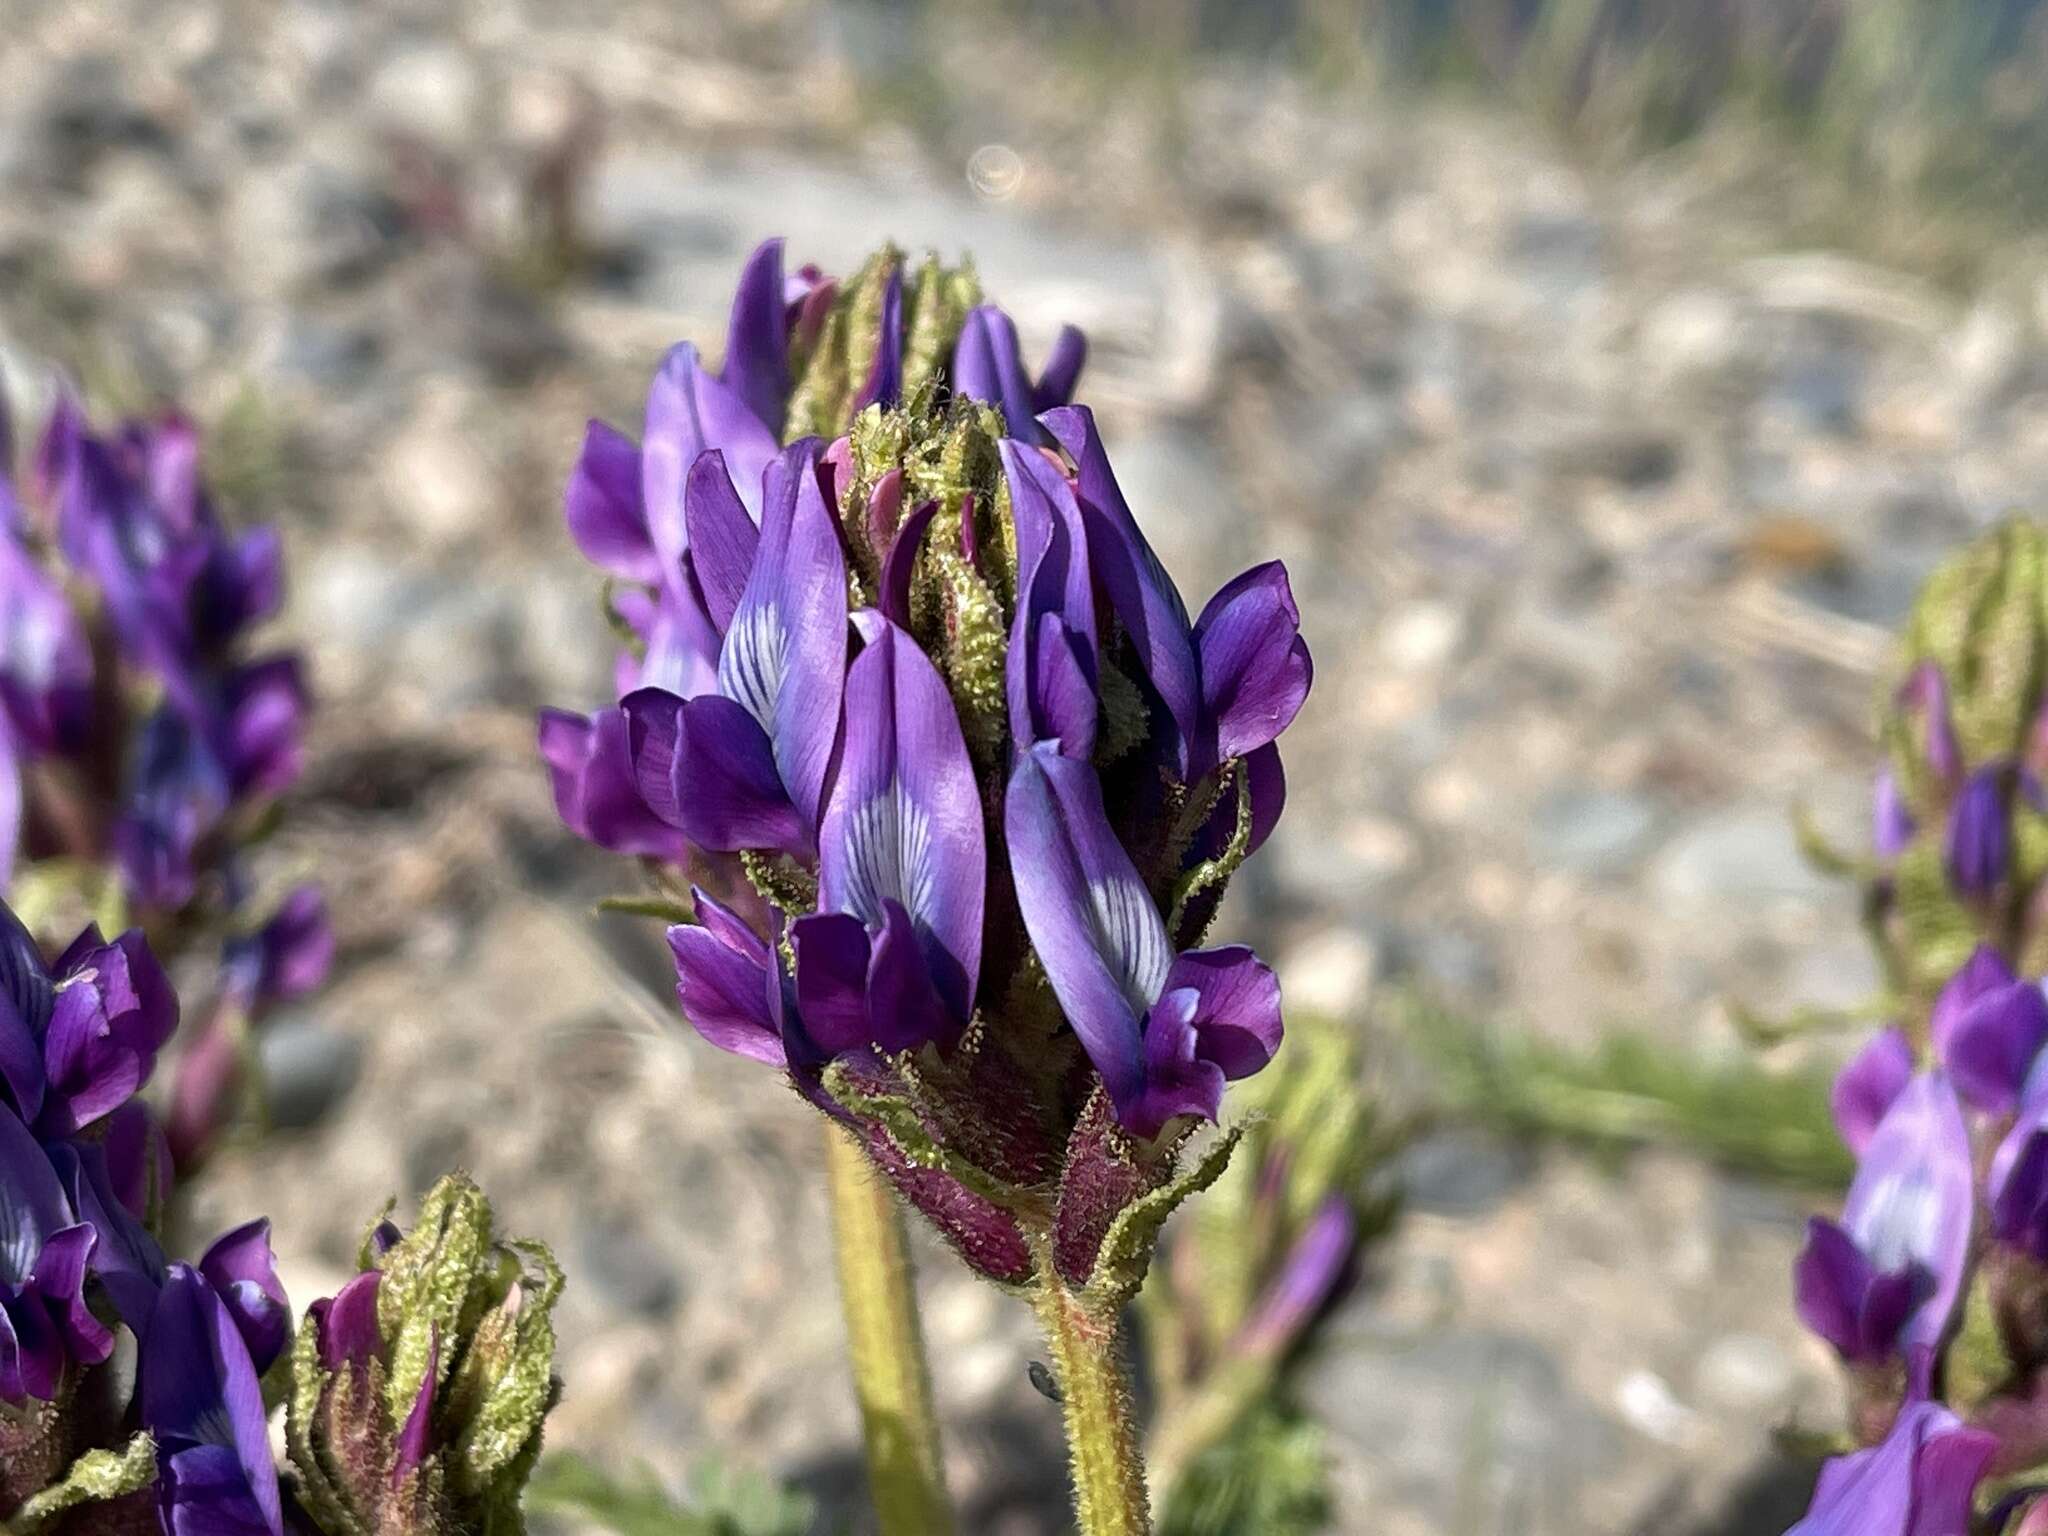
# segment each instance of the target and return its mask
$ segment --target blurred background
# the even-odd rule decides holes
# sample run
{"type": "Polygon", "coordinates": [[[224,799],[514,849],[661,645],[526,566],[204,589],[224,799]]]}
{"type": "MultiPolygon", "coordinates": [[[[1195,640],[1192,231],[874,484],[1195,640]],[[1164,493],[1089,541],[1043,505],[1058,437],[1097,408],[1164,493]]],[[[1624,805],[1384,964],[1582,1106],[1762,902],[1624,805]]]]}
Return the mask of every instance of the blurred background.
{"type": "MultiPolygon", "coordinates": [[[[767,1075],[681,1037],[665,957],[634,921],[590,914],[621,872],[557,825],[531,745],[534,707],[605,703],[613,642],[559,516],[559,488],[591,414],[636,427],[647,377],[672,340],[716,341],[739,260],[764,235],[840,272],[881,239],[972,255],[1037,356],[1064,320],[1094,342],[1086,379],[1130,501],[1192,598],[1258,557],[1288,560],[1320,676],[1287,748],[1294,812],[1234,889],[1227,923],[1279,964],[1292,1009],[1359,1030],[1406,1143],[1396,1162],[1409,1202],[1304,1383],[1336,1461],[1341,1530],[1387,1536],[1768,1536],[1803,1510],[1811,1471],[1774,1450],[1773,1429],[1839,1424],[1833,1362],[1792,1320],[1788,1270],[1804,1222],[1847,1178],[1824,1109],[1829,1040],[1751,1051],[1739,1017],[1856,1007],[1877,985],[1851,894],[1801,860],[1791,808],[1862,847],[1872,701],[1911,591],[1942,550],[2033,495],[2048,467],[2048,8],[2025,0],[1045,0],[1027,7],[844,0],[506,0],[471,4],[10,0],[0,52],[0,362],[20,416],[36,420],[61,369],[104,411],[177,398],[208,428],[207,467],[226,502],[282,523],[321,709],[285,836],[328,888],[343,942],[336,980],[264,1041],[283,1136],[210,1170],[196,1227],[272,1212],[294,1295],[331,1291],[369,1213],[462,1163],[569,1267],[556,1443],[678,1474],[711,1445],[801,1482],[842,1518],[860,1478],[811,1121],[767,1075]]],[[[934,1256],[926,1318],[971,1532],[1061,1531],[1057,1409],[1032,1388],[1029,1315],[934,1256]]]]}

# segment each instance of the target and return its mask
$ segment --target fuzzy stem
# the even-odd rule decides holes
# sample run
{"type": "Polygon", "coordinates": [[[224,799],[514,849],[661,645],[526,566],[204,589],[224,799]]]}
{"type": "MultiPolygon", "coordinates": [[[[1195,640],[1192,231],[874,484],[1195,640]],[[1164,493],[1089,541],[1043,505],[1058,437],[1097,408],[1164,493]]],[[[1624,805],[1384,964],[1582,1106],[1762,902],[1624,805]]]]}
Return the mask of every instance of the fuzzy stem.
{"type": "Polygon", "coordinates": [[[861,1414],[871,1495],[882,1536],[951,1536],[955,1526],[944,1483],[939,1435],[915,1297],[905,1227],[899,1206],[860,1147],[837,1125],[826,1126],[828,1184],[849,1355],[861,1414]]]}
{"type": "Polygon", "coordinates": [[[1064,1410],[1081,1536],[1150,1536],[1152,1524],[1132,1391],[1115,1311],[1105,1317],[1064,1286],[1047,1263],[1041,1265],[1033,1299],[1053,1359],[1064,1410]]]}

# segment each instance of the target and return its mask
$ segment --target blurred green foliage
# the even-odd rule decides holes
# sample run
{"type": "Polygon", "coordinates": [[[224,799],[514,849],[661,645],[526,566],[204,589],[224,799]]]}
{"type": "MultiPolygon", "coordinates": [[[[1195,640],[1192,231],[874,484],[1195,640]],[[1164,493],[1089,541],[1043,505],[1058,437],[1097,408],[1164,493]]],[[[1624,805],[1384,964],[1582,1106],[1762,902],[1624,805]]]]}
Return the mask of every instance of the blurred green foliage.
{"type": "Polygon", "coordinates": [[[1731,1170],[1815,1191],[1845,1187],[1855,1165],[1833,1124],[1829,1101],[1830,1077],[1819,1070],[1773,1071],[1745,1054],[1711,1062],[1640,1033],[1617,1031],[1583,1050],[1488,1028],[1454,1011],[1409,995],[1392,1009],[1400,1033],[1430,1068],[1441,1112],[1526,1136],[1559,1139],[1615,1153],[1656,1144],[1693,1151],[1731,1170]]]}
{"type": "Polygon", "coordinates": [[[699,1465],[691,1476],[689,1503],[679,1502],[645,1466],[626,1473],[611,1473],[579,1455],[558,1452],[543,1459],[528,1485],[524,1506],[530,1513],[555,1516],[625,1536],[804,1536],[814,1516],[811,1500],[782,1488],[760,1473],[711,1459],[699,1465]]]}

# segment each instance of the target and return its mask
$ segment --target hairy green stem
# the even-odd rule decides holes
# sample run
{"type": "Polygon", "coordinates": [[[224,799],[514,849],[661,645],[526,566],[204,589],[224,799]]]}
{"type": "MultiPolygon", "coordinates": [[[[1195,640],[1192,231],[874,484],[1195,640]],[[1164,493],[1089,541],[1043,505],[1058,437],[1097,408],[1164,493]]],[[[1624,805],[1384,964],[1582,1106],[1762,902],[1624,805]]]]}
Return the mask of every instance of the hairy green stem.
{"type": "Polygon", "coordinates": [[[944,1483],[940,1444],[902,1214],[892,1194],[858,1145],[837,1125],[826,1126],[828,1182],[849,1356],[861,1415],[871,1493],[882,1536],[950,1536],[956,1527],[944,1483]]]}
{"type": "Polygon", "coordinates": [[[1120,1338],[1119,1319],[1113,1308],[1107,1316],[1062,1285],[1049,1262],[1042,1263],[1033,1299],[1051,1353],[1064,1410],[1081,1536],[1149,1536],[1153,1529],[1129,1372],[1120,1338]]]}

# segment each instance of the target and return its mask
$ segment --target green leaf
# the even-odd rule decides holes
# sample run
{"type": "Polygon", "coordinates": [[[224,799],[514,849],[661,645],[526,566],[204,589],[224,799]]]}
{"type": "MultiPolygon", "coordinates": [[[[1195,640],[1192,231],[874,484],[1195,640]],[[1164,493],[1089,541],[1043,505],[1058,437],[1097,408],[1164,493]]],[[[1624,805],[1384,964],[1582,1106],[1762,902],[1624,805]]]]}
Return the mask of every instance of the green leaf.
{"type": "Polygon", "coordinates": [[[1210,1144],[1193,1164],[1120,1210],[1102,1240],[1086,1289],[1092,1302],[1103,1308],[1121,1306],[1142,1287],[1161,1226],[1188,1199],[1215,1183],[1228,1165],[1247,1128],[1241,1124],[1230,1128],[1210,1144]]]}
{"type": "Polygon", "coordinates": [[[27,1498],[4,1529],[25,1536],[59,1513],[88,1503],[103,1502],[137,1492],[149,1485],[156,1473],[156,1450],[148,1433],[137,1433],[121,1450],[92,1450],[75,1459],[60,1482],[27,1498]]]}

